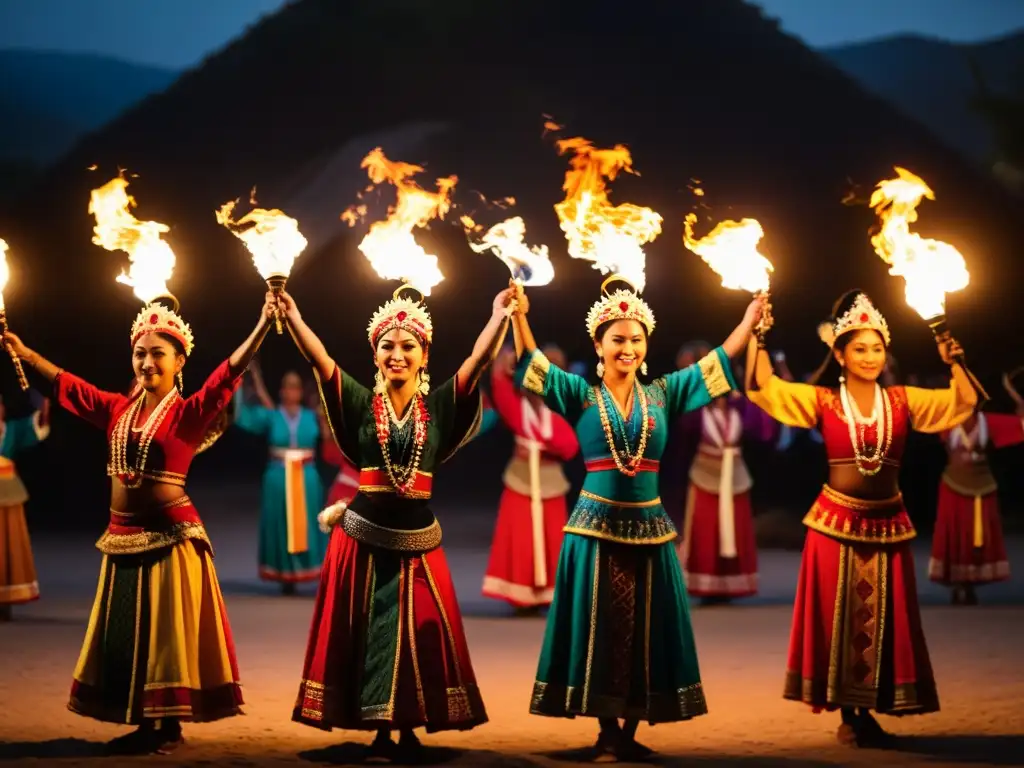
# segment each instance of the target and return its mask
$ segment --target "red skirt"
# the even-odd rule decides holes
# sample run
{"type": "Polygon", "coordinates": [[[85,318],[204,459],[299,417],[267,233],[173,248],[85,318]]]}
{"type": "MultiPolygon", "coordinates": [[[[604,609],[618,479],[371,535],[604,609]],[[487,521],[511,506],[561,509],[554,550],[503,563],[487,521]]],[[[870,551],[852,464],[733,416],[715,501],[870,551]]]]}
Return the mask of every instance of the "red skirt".
{"type": "Polygon", "coordinates": [[[937,516],[929,565],[929,576],[932,581],[947,585],[966,584],[978,585],[1007,580],[1010,572],[1001,523],[997,496],[995,492],[979,497],[964,495],[954,490],[945,482],[940,482],[937,516]]]}
{"type": "Polygon", "coordinates": [[[684,532],[680,545],[679,554],[689,595],[701,597],[742,597],[756,594],[758,589],[758,571],[757,552],[749,492],[735,494],[733,498],[733,520],[736,557],[723,557],[720,552],[719,496],[701,489],[691,484],[688,492],[684,532]]]}
{"type": "Polygon", "coordinates": [[[514,606],[523,607],[549,605],[553,598],[555,577],[567,515],[565,496],[559,496],[543,500],[543,542],[539,553],[542,558],[542,569],[535,568],[536,550],[533,531],[533,522],[530,497],[506,488],[501,499],[482,591],[484,596],[504,600],[514,606]]]}
{"type": "Polygon", "coordinates": [[[807,531],[797,588],[788,657],[784,697],[811,705],[817,711],[857,706],[892,715],[920,714],[938,711],[939,702],[920,617],[913,561],[909,541],[885,545],[843,541],[814,530],[807,531]]]}
{"type": "Polygon", "coordinates": [[[297,702],[292,720],[326,730],[337,728],[359,730],[426,728],[427,732],[470,729],[487,721],[468,651],[460,610],[443,550],[439,548],[419,557],[363,545],[347,535],[340,525],[333,529],[321,574],[297,702]]]}

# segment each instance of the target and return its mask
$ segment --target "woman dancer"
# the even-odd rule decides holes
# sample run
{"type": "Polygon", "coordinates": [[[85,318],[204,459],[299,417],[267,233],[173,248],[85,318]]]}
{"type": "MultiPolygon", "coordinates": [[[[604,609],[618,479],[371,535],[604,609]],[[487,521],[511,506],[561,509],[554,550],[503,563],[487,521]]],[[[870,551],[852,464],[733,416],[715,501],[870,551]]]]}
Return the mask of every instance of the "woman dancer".
{"type": "Polygon", "coordinates": [[[640,719],[652,724],[686,720],[706,713],[684,582],[672,540],[678,535],[658,497],[658,466],[671,425],[681,412],[702,407],[735,388],[729,358],[741,352],[760,314],[762,302],[757,298],[723,345],[692,366],[642,385],[637,376],[645,371],[648,338],[655,325],[650,307],[632,290],[621,289],[604,295],[591,309],[586,322],[598,359],[599,385],[595,387],[552,364],[537,348],[525,316],[529,308],[525,295],[518,296],[519,312],[512,319],[520,362],[516,377],[521,387],[543,397],[546,405],[575,425],[588,474],[566,528],[530,709],[533,714],[557,717],[599,717],[598,756],[633,760],[651,753],[634,738],[640,719]]]}
{"type": "MultiPolygon", "coordinates": [[[[948,455],[948,462],[940,482],[936,521],[929,564],[929,576],[932,581],[952,587],[952,604],[977,605],[976,587],[1009,579],[1010,572],[1001,523],[996,480],[991,470],[988,456],[992,450],[1024,443],[1024,403],[1018,403],[1017,415],[977,412],[960,425],[942,435],[948,455]]],[[[1013,398],[1018,397],[1006,378],[1003,383],[1013,398]]]]}
{"type": "Polygon", "coordinates": [[[12,606],[30,602],[39,598],[38,583],[24,509],[28,494],[16,471],[13,456],[36,445],[48,436],[50,400],[44,399],[39,409],[31,415],[16,419],[7,420],[4,402],[0,399],[0,622],[10,621],[12,614],[12,606]]]}
{"type": "Polygon", "coordinates": [[[698,448],[689,472],[690,483],[686,500],[684,530],[678,551],[689,595],[702,598],[704,604],[728,603],[731,599],[755,595],[758,589],[757,550],[750,496],[752,481],[743,456],[741,442],[745,440],[767,443],[777,439],[777,423],[736,392],[699,410],[700,420],[692,428],[699,433],[698,448]]]}
{"type": "Polygon", "coordinates": [[[181,371],[193,347],[193,332],[175,311],[155,302],[142,309],[131,328],[132,360],[138,386],[130,396],[103,391],[52,364],[9,332],[2,338],[28,364],[54,385],[57,404],[108,433],[109,451],[107,473],[112,479],[109,526],[96,545],[103,554],[98,587],[68,704],[70,711],[102,721],[139,726],[137,730],[109,743],[115,753],[168,752],[183,742],[180,721],[206,722],[240,714],[242,699],[233,641],[205,529],[185,490],[187,472],[195,451],[207,443],[210,427],[230,402],[242,374],[269,329],[277,305],[269,292],[258,323],[246,340],[214,370],[198,392],[186,398],[179,391],[181,371]]]}
{"type": "MultiPolygon", "coordinates": [[[[500,504],[482,591],[484,596],[509,602],[521,616],[533,614],[551,602],[554,590],[553,584],[567,516],[565,496],[570,487],[561,465],[575,456],[580,448],[573,428],[564,418],[552,412],[537,394],[517,391],[513,380],[516,364],[515,352],[509,349],[499,357],[492,374],[492,396],[500,417],[515,436],[514,454],[505,471],[503,479],[505,487],[500,504]]],[[[564,355],[556,346],[545,347],[546,357],[564,368],[564,355]]]]}
{"type": "Polygon", "coordinates": [[[432,320],[423,302],[396,296],[376,311],[367,330],[377,369],[373,391],[360,385],[336,364],[313,331],[305,324],[293,299],[285,292],[279,300],[299,349],[312,363],[331,427],[343,454],[360,467],[360,491],[349,505],[338,504],[322,513],[323,526],[332,530],[319,586],[300,687],[292,720],[326,730],[336,728],[376,731],[369,755],[375,759],[414,758],[421,745],[413,729],[424,726],[428,732],[471,729],[487,720],[470,659],[459,608],[441,541],[441,529],[428,505],[435,469],[473,437],[482,418],[478,379],[495,356],[507,327],[506,308],[514,292],[506,288],[495,298],[491,317],[457,374],[432,391],[426,369],[432,345],[432,320]],[[390,736],[395,729],[401,734],[397,746],[390,736]]]}
{"type": "Polygon", "coordinates": [[[960,349],[953,339],[939,343],[940,356],[951,368],[952,384],[945,390],[879,386],[891,337],[885,320],[865,294],[853,290],[836,301],[831,320],[818,330],[830,350],[817,378],[838,373],[838,389],[784,381],[773,375],[770,358],[761,343],[750,347],[747,382],[749,399],[777,420],[789,426],[821,429],[829,459],[828,481],[803,521],[807,529],[793,615],[784,697],[808,704],[816,711],[841,709],[840,742],[860,746],[885,744],[887,735],[869,711],[895,715],[923,714],[939,710],[939,701],[921,623],[910,540],[917,535],[901,499],[898,483],[899,468],[909,430],[937,432],[955,427],[969,416],[978,399],[963,369],[952,361],[960,349]]]}
{"type": "Polygon", "coordinates": [[[326,546],[326,536],[318,529],[317,516],[323,507],[324,494],[323,485],[316,462],[316,450],[320,443],[320,428],[317,413],[303,406],[304,396],[303,381],[297,372],[287,371],[282,378],[279,395],[280,406],[275,407],[265,387],[258,367],[251,366],[250,370],[259,404],[247,402],[241,390],[235,397],[235,424],[245,431],[264,437],[270,446],[270,459],[263,476],[258,550],[259,554],[259,575],[262,580],[280,583],[283,594],[295,594],[295,584],[318,580],[326,546]]]}

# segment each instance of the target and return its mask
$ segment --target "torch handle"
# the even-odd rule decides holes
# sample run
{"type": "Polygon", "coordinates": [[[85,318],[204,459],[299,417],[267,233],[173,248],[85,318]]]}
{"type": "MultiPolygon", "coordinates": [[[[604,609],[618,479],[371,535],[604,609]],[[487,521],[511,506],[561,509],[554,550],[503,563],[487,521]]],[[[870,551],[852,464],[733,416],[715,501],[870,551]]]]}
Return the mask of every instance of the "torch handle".
{"type": "Polygon", "coordinates": [[[987,392],[978,379],[967,366],[963,353],[953,356],[953,361],[960,365],[978,394],[980,402],[979,406],[991,399],[987,392]]]}
{"type": "MultiPolygon", "coordinates": [[[[4,346],[10,357],[14,366],[20,387],[23,392],[29,390],[29,384],[23,368],[22,362],[20,358],[14,350],[10,343],[5,341],[4,346]]],[[[6,334],[8,329],[5,310],[0,309],[0,334],[6,334]]]]}
{"type": "MultiPolygon", "coordinates": [[[[275,295],[281,294],[284,290],[286,282],[285,278],[276,275],[266,280],[268,286],[275,295]]],[[[279,309],[274,315],[276,333],[281,336],[283,332],[282,318],[279,309]]]]}
{"type": "MultiPolygon", "coordinates": [[[[964,353],[960,352],[952,356],[952,360],[962,368],[979,397],[979,407],[991,399],[978,379],[966,365],[964,353]]],[[[941,315],[929,321],[929,326],[938,343],[949,341],[952,337],[945,315],[941,315]]]]}

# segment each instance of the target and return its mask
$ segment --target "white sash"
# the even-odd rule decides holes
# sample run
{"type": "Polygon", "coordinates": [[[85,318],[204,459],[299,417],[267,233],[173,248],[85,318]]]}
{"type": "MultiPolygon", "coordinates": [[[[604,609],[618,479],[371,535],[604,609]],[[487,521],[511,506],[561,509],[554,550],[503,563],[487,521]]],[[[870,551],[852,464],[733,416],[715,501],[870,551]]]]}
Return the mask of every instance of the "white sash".
{"type": "Polygon", "coordinates": [[[949,445],[952,450],[956,450],[962,446],[967,451],[978,451],[984,449],[987,445],[989,437],[987,423],[984,414],[979,412],[976,416],[976,423],[974,428],[968,436],[962,424],[953,429],[949,436],[949,445]]]}
{"type": "Polygon", "coordinates": [[[535,409],[528,397],[524,395],[520,399],[524,436],[516,436],[516,443],[526,448],[528,455],[535,588],[546,588],[548,581],[546,567],[546,545],[544,529],[543,501],[541,492],[540,460],[543,447],[551,439],[553,432],[552,413],[544,404],[535,409]]]}
{"type": "Polygon", "coordinates": [[[724,558],[733,558],[737,556],[733,491],[734,462],[740,451],[738,444],[742,435],[742,418],[736,409],[728,408],[724,416],[717,406],[707,406],[702,411],[702,423],[704,434],[711,440],[710,452],[721,452],[721,468],[718,497],[719,555],[724,558]]]}

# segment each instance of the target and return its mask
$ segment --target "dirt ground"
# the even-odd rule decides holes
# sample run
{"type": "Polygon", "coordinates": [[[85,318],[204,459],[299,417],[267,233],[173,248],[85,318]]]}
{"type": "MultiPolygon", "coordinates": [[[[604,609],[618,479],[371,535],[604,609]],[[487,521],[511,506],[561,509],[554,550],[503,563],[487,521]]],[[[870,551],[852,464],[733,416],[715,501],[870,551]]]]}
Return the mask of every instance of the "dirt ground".
{"type": "MultiPolygon", "coordinates": [[[[924,551],[917,554],[926,629],[944,711],[929,716],[881,721],[900,738],[898,751],[883,752],[842,747],[835,742],[836,715],[817,715],[780,697],[798,553],[766,552],[762,558],[762,596],[734,607],[694,608],[694,624],[711,714],[688,723],[640,728],[639,739],[660,752],[656,765],[807,766],[1024,765],[1024,644],[1024,583],[1018,575],[1012,582],[981,593],[983,605],[971,608],[948,607],[944,591],[923,582],[924,551]]],[[[99,744],[126,730],[75,716],[64,706],[90,606],[99,558],[88,536],[36,541],[44,600],[16,611],[15,622],[0,625],[0,763],[7,765],[271,765],[360,764],[364,734],[325,733],[290,722],[311,610],[310,589],[295,597],[280,597],[254,578],[254,535],[248,527],[223,522],[210,527],[237,645],[246,701],[245,716],[207,725],[186,726],[187,743],[176,755],[132,760],[98,757],[99,744]]],[[[571,721],[529,716],[528,707],[544,620],[511,618],[478,596],[486,549],[478,543],[457,541],[448,549],[464,610],[473,660],[491,722],[467,733],[424,736],[433,763],[454,765],[565,766],[588,764],[587,746],[594,742],[596,724],[587,718],[571,721]]],[[[1014,542],[1013,551],[1024,556],[1024,542],[1014,542]]],[[[1013,558],[1021,572],[1024,558],[1013,558]]]]}

